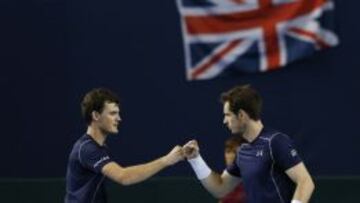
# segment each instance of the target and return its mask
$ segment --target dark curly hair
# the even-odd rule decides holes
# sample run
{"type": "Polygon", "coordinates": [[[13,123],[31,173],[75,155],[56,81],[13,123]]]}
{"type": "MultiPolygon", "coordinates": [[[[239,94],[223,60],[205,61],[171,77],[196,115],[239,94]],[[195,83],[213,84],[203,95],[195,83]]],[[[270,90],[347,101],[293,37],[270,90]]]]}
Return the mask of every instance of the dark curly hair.
{"type": "Polygon", "coordinates": [[[82,115],[88,125],[91,123],[92,119],[92,115],[91,115],[93,111],[102,112],[106,102],[119,104],[119,100],[116,94],[109,90],[104,88],[97,88],[88,92],[84,97],[81,103],[81,107],[82,115]]]}
{"type": "Polygon", "coordinates": [[[262,108],[262,99],[258,92],[253,88],[249,85],[239,85],[221,94],[221,101],[222,103],[229,102],[230,108],[230,109],[234,114],[238,114],[239,110],[241,109],[247,113],[251,119],[255,120],[259,120],[262,108]]]}

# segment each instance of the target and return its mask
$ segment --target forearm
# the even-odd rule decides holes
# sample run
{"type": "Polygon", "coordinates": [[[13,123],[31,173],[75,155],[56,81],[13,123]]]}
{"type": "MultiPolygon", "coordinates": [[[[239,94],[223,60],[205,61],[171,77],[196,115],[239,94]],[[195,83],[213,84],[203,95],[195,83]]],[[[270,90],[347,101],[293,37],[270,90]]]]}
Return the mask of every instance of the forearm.
{"type": "Polygon", "coordinates": [[[122,184],[127,185],[129,185],[137,183],[145,180],[156,174],[167,166],[163,158],[160,158],[153,161],[143,164],[136,165],[124,168],[122,174],[122,184]]]}
{"type": "Polygon", "coordinates": [[[215,197],[217,198],[221,198],[231,191],[234,188],[235,184],[232,184],[229,180],[227,181],[224,180],[223,176],[216,173],[212,171],[211,170],[207,165],[200,155],[194,159],[190,159],[189,162],[193,169],[196,174],[197,178],[201,181],[202,185],[215,197]]]}
{"type": "Polygon", "coordinates": [[[213,172],[206,178],[201,180],[202,185],[206,188],[206,190],[210,193],[216,198],[221,198],[231,191],[231,187],[230,189],[227,184],[224,184],[224,182],[222,179],[221,175],[214,172],[213,172]]]}
{"type": "Polygon", "coordinates": [[[115,162],[110,162],[103,166],[101,170],[103,174],[112,180],[120,184],[125,185],[129,185],[137,183],[145,180],[157,173],[164,168],[174,164],[183,159],[181,147],[175,146],[168,154],[160,158],[150,162],[133,166],[125,167],[121,166],[115,162]]]}
{"type": "Polygon", "coordinates": [[[293,200],[297,200],[301,202],[302,203],[308,203],[315,188],[314,184],[311,178],[309,177],[305,179],[298,182],[293,198],[293,200]]]}

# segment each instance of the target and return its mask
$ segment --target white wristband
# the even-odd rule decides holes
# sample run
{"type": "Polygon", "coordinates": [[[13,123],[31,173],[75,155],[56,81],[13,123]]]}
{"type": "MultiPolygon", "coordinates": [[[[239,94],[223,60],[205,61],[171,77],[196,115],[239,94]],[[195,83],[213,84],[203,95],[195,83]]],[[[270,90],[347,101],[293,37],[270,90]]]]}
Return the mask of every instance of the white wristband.
{"type": "Polygon", "coordinates": [[[303,203],[301,201],[297,200],[292,200],[291,203],[303,203]]]}
{"type": "Polygon", "coordinates": [[[188,161],[193,169],[198,179],[201,180],[206,178],[211,174],[211,170],[206,163],[202,158],[201,155],[198,155],[198,156],[192,159],[189,159],[188,161]]]}

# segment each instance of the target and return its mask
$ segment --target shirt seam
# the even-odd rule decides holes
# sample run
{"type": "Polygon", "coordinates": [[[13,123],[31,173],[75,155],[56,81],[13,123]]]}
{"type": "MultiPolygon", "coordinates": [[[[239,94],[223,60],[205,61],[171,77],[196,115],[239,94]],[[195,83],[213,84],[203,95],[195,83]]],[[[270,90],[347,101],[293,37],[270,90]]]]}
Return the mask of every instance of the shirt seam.
{"type": "Polygon", "coordinates": [[[81,150],[84,145],[90,142],[91,142],[91,140],[87,140],[82,143],[80,145],[78,153],[79,162],[83,165],[83,163],[81,159],[81,150]]]}
{"type": "Polygon", "coordinates": [[[269,141],[270,156],[271,156],[272,161],[271,170],[270,172],[271,178],[273,182],[278,195],[279,195],[280,201],[283,203],[285,202],[282,196],[279,188],[276,182],[274,175],[274,169],[275,161],[272,150],[271,143],[274,137],[277,137],[275,136],[282,134],[278,132],[278,133],[273,134],[268,141],[269,141]]]}

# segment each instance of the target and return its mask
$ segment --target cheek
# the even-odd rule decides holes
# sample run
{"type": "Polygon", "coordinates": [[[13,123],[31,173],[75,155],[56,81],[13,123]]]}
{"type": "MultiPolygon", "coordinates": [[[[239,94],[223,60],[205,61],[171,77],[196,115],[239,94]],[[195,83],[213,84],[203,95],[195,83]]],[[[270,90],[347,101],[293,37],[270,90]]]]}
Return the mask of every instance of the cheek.
{"type": "Polygon", "coordinates": [[[114,121],[111,117],[108,121],[108,126],[113,127],[114,125],[114,121]]]}
{"type": "Polygon", "coordinates": [[[103,127],[109,128],[111,126],[111,122],[112,123],[110,118],[109,117],[105,117],[102,121],[102,126],[105,126],[103,127]]]}
{"type": "Polygon", "coordinates": [[[232,118],[230,123],[231,123],[232,126],[236,126],[237,123],[235,118],[232,118]]]}

